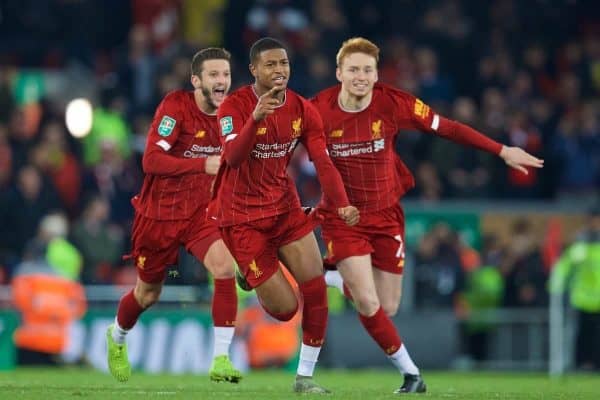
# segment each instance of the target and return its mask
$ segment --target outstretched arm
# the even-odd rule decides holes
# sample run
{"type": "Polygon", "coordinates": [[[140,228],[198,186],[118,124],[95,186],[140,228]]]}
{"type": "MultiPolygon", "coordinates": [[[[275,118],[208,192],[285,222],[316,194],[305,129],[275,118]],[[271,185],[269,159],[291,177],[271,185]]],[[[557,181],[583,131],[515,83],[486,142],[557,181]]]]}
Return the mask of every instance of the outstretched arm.
{"type": "Polygon", "coordinates": [[[526,174],[528,173],[526,167],[543,168],[544,161],[535,157],[518,147],[509,147],[495,141],[474,129],[457,121],[453,121],[441,116],[435,114],[432,120],[432,124],[431,129],[435,131],[438,135],[458,143],[469,146],[498,155],[504,160],[507,165],[520,171],[526,174]]]}
{"type": "Polygon", "coordinates": [[[460,144],[470,146],[500,156],[505,162],[509,166],[527,174],[527,167],[542,168],[544,161],[533,156],[518,147],[509,147],[497,142],[467,125],[453,120],[448,119],[436,113],[427,105],[420,100],[411,95],[405,93],[398,97],[398,105],[401,110],[400,115],[408,116],[408,125],[421,131],[435,134],[460,144]]]}

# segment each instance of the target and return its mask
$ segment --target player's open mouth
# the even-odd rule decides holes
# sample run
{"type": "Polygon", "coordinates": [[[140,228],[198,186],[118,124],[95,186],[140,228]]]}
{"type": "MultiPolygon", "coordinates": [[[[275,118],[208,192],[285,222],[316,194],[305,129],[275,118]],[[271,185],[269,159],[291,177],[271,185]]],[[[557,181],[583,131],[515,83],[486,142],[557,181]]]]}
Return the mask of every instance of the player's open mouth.
{"type": "Polygon", "coordinates": [[[353,84],[353,87],[357,88],[355,89],[363,90],[368,88],[368,84],[353,84]]]}
{"type": "Polygon", "coordinates": [[[225,89],[223,88],[217,88],[213,89],[213,95],[216,100],[223,100],[225,97],[225,89]]]}
{"type": "Polygon", "coordinates": [[[282,76],[279,76],[275,78],[274,77],[273,82],[280,85],[284,83],[286,80],[286,78],[282,76]]]}

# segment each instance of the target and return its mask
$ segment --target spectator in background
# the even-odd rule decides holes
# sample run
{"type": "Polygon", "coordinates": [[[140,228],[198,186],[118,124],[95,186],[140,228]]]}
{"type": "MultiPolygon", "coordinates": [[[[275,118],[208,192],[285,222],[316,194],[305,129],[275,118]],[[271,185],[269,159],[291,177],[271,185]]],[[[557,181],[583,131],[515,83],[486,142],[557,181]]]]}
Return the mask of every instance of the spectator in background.
{"type": "Polygon", "coordinates": [[[41,274],[59,276],[71,281],[78,281],[83,263],[81,255],[77,248],[72,245],[66,238],[69,231],[69,224],[65,215],[58,213],[51,213],[46,215],[41,219],[37,234],[33,239],[29,240],[25,248],[23,256],[23,262],[18,265],[14,275],[41,274]]]}
{"type": "Polygon", "coordinates": [[[83,262],[82,282],[88,284],[112,283],[113,273],[120,263],[124,248],[124,234],[118,226],[109,223],[110,205],[106,200],[100,197],[93,197],[87,204],[80,219],[76,222],[71,235],[72,243],[82,252],[83,262]]]}
{"type": "Polygon", "coordinates": [[[128,158],[130,151],[129,145],[130,139],[130,130],[125,117],[127,101],[123,96],[114,93],[109,89],[105,88],[103,94],[104,100],[103,105],[94,109],[93,114],[93,123],[91,131],[83,140],[83,154],[86,165],[94,166],[101,162],[101,144],[105,142],[109,141],[115,144],[121,158],[128,158]]]}
{"type": "Polygon", "coordinates": [[[138,166],[132,164],[132,159],[124,159],[118,148],[118,144],[114,141],[110,139],[106,139],[99,142],[100,159],[98,163],[86,171],[84,178],[84,186],[87,193],[93,193],[98,194],[109,201],[111,213],[110,218],[111,222],[118,223],[126,223],[132,219],[132,213],[130,200],[134,195],[141,182],[141,172],[138,166]]]}
{"type": "Polygon", "coordinates": [[[135,25],[143,25],[150,34],[150,41],[153,49],[157,54],[166,55],[173,51],[176,42],[180,18],[179,13],[179,7],[182,0],[133,0],[131,3],[133,15],[133,21],[135,25]]]}
{"type": "Polygon", "coordinates": [[[519,219],[513,224],[510,239],[500,269],[505,281],[505,288],[503,305],[507,307],[532,307],[545,306],[547,302],[547,297],[544,285],[546,278],[541,252],[541,242],[529,222],[524,219],[519,219]]]}
{"type": "Polygon", "coordinates": [[[0,66],[0,124],[5,123],[9,120],[9,117],[12,113],[14,107],[15,107],[13,95],[11,85],[11,79],[13,75],[13,70],[9,68],[4,66],[0,66]]]}
{"type": "Polygon", "coordinates": [[[443,193],[443,185],[442,180],[434,164],[430,161],[423,161],[417,167],[415,175],[416,186],[412,193],[422,201],[428,203],[435,203],[441,200],[443,193]]]}
{"type": "Polygon", "coordinates": [[[135,114],[142,112],[152,112],[156,97],[155,88],[152,83],[156,80],[158,64],[158,60],[156,56],[152,51],[150,33],[147,27],[143,25],[134,25],[129,32],[128,48],[121,61],[118,73],[120,89],[125,93],[129,93],[131,111],[135,114]]]}
{"type": "Polygon", "coordinates": [[[0,121],[0,191],[4,191],[7,190],[9,185],[10,185],[13,172],[13,164],[12,149],[9,142],[8,137],[8,130],[5,124],[0,121]]]}
{"type": "Polygon", "coordinates": [[[54,120],[47,123],[42,130],[41,140],[37,146],[32,150],[32,156],[34,164],[48,175],[53,184],[64,207],[72,218],[78,211],[82,182],[82,172],[80,162],[68,147],[66,133],[64,126],[59,122],[54,120]]]}
{"type": "Polygon", "coordinates": [[[481,265],[467,273],[465,287],[460,305],[457,309],[459,318],[463,320],[462,330],[465,352],[476,361],[485,361],[488,356],[487,351],[490,331],[495,327],[477,319],[476,313],[480,313],[494,310],[501,306],[504,288],[504,280],[498,268],[501,258],[501,252],[498,239],[492,235],[484,238],[481,265]]]}
{"type": "MultiPolygon", "coordinates": [[[[313,36],[318,40],[313,40],[309,50],[313,53],[305,52],[311,59],[314,55],[323,57],[327,60],[333,59],[338,49],[338,44],[350,35],[350,31],[347,18],[340,7],[342,1],[332,0],[317,0],[312,2],[311,15],[312,21],[312,27],[317,35],[313,36]]],[[[318,88],[320,90],[329,85],[325,85],[318,88]]],[[[332,73],[327,76],[331,77],[332,73]]]]}
{"type": "Polygon", "coordinates": [[[280,38],[292,47],[295,48],[301,47],[303,40],[302,34],[304,29],[308,27],[309,21],[307,11],[297,2],[290,0],[279,0],[275,1],[259,0],[254,3],[246,15],[246,30],[244,33],[244,42],[248,46],[261,37],[266,36],[271,36],[280,38]]]}
{"type": "MultiPolygon", "coordinates": [[[[12,177],[12,150],[8,141],[6,126],[0,121],[0,206],[6,205],[3,199],[6,196],[3,194],[10,190],[10,186],[12,177]]],[[[8,228],[7,211],[0,211],[0,284],[6,281],[8,273],[8,265],[15,256],[5,241],[7,233],[9,234],[8,228]]]]}
{"type": "Polygon", "coordinates": [[[560,121],[552,145],[552,153],[557,161],[559,170],[559,192],[564,195],[580,195],[595,191],[600,173],[600,165],[596,164],[598,157],[596,152],[600,146],[600,133],[598,129],[598,117],[597,112],[594,114],[586,114],[584,118],[587,129],[587,134],[583,133],[579,117],[574,113],[570,113],[563,116],[560,121]]]}
{"type": "Polygon", "coordinates": [[[458,300],[458,296],[463,290],[465,278],[461,263],[458,235],[447,224],[439,223],[430,230],[419,244],[416,256],[415,270],[417,306],[421,308],[453,308],[458,300]]]}
{"type": "MultiPolygon", "coordinates": [[[[532,154],[540,154],[542,149],[542,139],[540,134],[536,127],[531,124],[527,115],[524,109],[518,109],[515,111],[511,112],[508,121],[508,129],[505,142],[513,146],[517,146],[532,154]]],[[[530,169],[527,175],[511,170],[506,170],[506,195],[511,198],[537,198],[539,191],[539,177],[540,173],[534,169],[530,169]]]]}
{"type": "Polygon", "coordinates": [[[553,269],[549,283],[549,291],[555,294],[562,293],[566,290],[570,291],[570,302],[572,307],[579,311],[578,329],[576,344],[576,363],[578,367],[588,370],[600,370],[600,347],[597,340],[600,336],[600,205],[592,209],[589,215],[588,224],[586,228],[572,245],[565,250],[553,269]]]}
{"type": "Polygon", "coordinates": [[[78,250],[65,239],[68,234],[69,225],[65,215],[58,213],[51,213],[42,218],[37,235],[28,243],[23,260],[16,269],[15,276],[12,282],[13,300],[15,306],[22,314],[22,325],[18,327],[14,333],[14,341],[19,350],[17,354],[19,363],[46,363],[53,360],[46,354],[57,354],[64,350],[68,341],[68,328],[74,319],[82,317],[86,308],[85,293],[83,287],[77,283],[82,265],[82,259],[78,250]]]}
{"type": "Polygon", "coordinates": [[[0,243],[12,254],[19,257],[22,253],[25,245],[35,234],[42,217],[51,211],[60,209],[60,202],[51,183],[45,180],[36,167],[28,165],[19,170],[14,187],[10,190],[0,193],[0,221],[4,222],[0,228],[0,243]]]}
{"type": "Polygon", "coordinates": [[[395,36],[388,39],[385,44],[385,53],[387,57],[383,59],[379,71],[379,76],[383,82],[387,82],[409,92],[418,92],[418,82],[416,74],[416,68],[414,59],[412,56],[412,51],[409,41],[402,37],[395,36]]]}
{"type": "MultiPolygon", "coordinates": [[[[436,167],[447,179],[447,192],[450,196],[463,198],[474,197],[485,197],[490,190],[494,158],[489,154],[481,152],[474,152],[460,146],[456,146],[449,142],[445,141],[431,140],[431,151],[432,157],[436,162],[436,167]]],[[[462,121],[470,126],[476,127],[480,126],[477,116],[478,112],[476,104],[470,98],[460,97],[454,101],[452,115],[455,120],[462,121]]]]}
{"type": "Polygon", "coordinates": [[[452,83],[450,79],[441,75],[439,71],[437,55],[429,48],[425,47],[416,50],[415,55],[416,65],[419,82],[418,93],[424,102],[432,104],[435,108],[442,109],[444,105],[448,105],[454,96],[454,91],[452,83]]]}

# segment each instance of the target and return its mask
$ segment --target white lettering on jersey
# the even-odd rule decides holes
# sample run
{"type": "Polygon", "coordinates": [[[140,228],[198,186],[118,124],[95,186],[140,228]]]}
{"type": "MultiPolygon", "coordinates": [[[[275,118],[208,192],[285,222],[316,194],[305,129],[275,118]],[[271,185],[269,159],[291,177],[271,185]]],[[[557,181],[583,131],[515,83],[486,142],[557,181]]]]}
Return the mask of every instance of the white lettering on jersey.
{"type": "Polygon", "coordinates": [[[368,154],[381,151],[385,149],[385,138],[367,142],[351,143],[335,143],[329,145],[329,154],[331,158],[340,157],[347,157],[368,154]]]}

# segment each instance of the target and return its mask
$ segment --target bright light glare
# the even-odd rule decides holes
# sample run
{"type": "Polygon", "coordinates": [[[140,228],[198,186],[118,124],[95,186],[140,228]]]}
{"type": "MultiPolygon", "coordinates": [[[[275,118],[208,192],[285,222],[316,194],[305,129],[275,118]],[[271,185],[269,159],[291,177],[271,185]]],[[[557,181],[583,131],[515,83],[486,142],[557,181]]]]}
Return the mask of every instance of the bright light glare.
{"type": "Polygon", "coordinates": [[[70,101],[66,108],[66,125],[71,135],[77,138],[83,138],[91,131],[93,117],[91,104],[87,99],[81,98],[70,101]]]}

